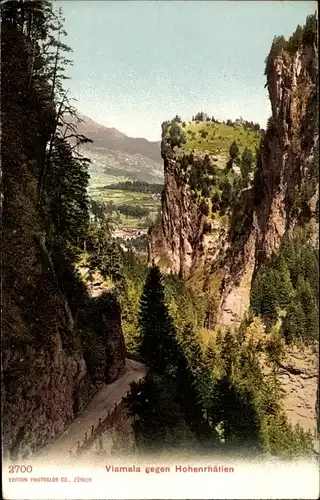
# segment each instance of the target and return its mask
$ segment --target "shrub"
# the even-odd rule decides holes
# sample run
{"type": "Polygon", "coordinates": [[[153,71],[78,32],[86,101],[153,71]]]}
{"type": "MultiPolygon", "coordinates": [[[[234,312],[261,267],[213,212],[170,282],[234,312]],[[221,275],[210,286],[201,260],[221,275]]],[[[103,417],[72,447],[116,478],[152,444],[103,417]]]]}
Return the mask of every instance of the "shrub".
{"type": "Polygon", "coordinates": [[[179,147],[183,144],[186,143],[186,136],[184,132],[180,126],[176,123],[173,123],[173,124],[170,129],[169,134],[170,139],[171,143],[171,147],[175,147],[175,146],[179,147]]]}

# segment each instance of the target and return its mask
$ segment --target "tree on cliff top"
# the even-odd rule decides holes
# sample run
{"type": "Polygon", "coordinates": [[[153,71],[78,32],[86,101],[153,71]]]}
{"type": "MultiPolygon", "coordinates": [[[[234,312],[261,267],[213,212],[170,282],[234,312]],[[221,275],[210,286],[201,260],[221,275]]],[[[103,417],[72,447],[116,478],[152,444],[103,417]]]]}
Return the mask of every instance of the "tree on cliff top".
{"type": "Polygon", "coordinates": [[[230,158],[233,160],[237,158],[239,154],[239,149],[235,141],[233,141],[231,145],[229,150],[230,158]]]}
{"type": "Polygon", "coordinates": [[[284,37],[282,35],[280,36],[275,36],[272,43],[270,51],[268,55],[265,60],[265,70],[264,74],[268,77],[273,66],[273,63],[275,59],[280,53],[282,49],[285,49],[287,43],[284,37]]]}
{"type": "Polygon", "coordinates": [[[179,127],[178,123],[174,122],[170,128],[169,133],[170,140],[171,144],[171,147],[175,147],[175,146],[179,147],[183,144],[186,143],[186,136],[184,132],[180,126],[179,127]]]}

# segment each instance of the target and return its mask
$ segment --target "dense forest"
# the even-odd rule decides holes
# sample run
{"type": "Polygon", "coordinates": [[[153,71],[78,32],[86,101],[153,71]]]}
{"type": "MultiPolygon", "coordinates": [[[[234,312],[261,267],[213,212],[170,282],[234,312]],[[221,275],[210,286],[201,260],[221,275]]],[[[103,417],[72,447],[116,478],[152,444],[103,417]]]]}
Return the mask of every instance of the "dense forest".
{"type": "Polygon", "coordinates": [[[108,185],[106,188],[116,190],[122,190],[132,192],[144,193],[157,194],[161,194],[163,188],[163,184],[153,184],[137,180],[138,181],[126,181],[108,185]]]}
{"type": "MultiPolygon", "coordinates": [[[[67,73],[72,51],[63,41],[65,35],[62,9],[55,11],[50,0],[8,1],[1,6],[2,140],[4,233],[7,241],[3,250],[3,298],[4,322],[8,323],[9,341],[4,345],[50,347],[50,329],[55,320],[54,306],[49,320],[46,304],[52,300],[52,290],[41,291],[42,275],[32,283],[33,266],[38,265],[34,255],[42,252],[77,324],[76,335],[64,335],[63,348],[71,352],[80,349],[93,374],[106,352],[100,326],[105,298],[93,303],[78,271],[79,263],[85,260],[91,273],[98,272],[108,285],[120,307],[127,354],[142,360],[150,368],[146,379],[133,385],[125,401],[133,422],[137,450],[142,453],[170,449],[229,450],[288,457],[313,454],[313,436],[288,422],[282,403],[282,394],[276,377],[281,357],[288,344],[294,342],[312,343],[318,335],[318,255],[310,245],[306,232],[302,230],[287,236],[280,248],[256,273],[251,292],[251,308],[239,327],[221,330],[206,322],[208,304],[181,277],[163,274],[157,265],[146,266],[135,251],[124,251],[112,236],[112,221],[109,217],[115,210],[128,216],[146,217],[150,211],[140,206],[102,204],[88,198],[89,162],[81,153],[79,147],[91,139],[77,133],[77,111],[66,87],[67,73]],[[21,325],[16,326],[18,311],[21,325]]],[[[231,145],[226,165],[221,169],[206,155],[200,160],[189,154],[182,163],[181,170],[187,177],[194,197],[198,200],[201,212],[207,217],[207,225],[228,215],[244,190],[257,186],[259,178],[259,152],[246,147],[241,152],[235,140],[231,145]]],[[[305,28],[300,28],[287,43],[286,50],[309,42],[314,36],[315,16],[309,16],[305,28]]],[[[154,194],[162,193],[163,186],[136,181],[112,185],[107,188],[154,194]]],[[[178,115],[170,124],[163,124],[172,147],[179,146],[187,139],[178,115]]],[[[283,44],[276,39],[267,60],[266,71],[283,44]]],[[[216,121],[199,112],[193,121],[216,121]]],[[[263,134],[252,121],[241,125],[263,134]]],[[[144,249],[147,241],[140,241],[144,249]]]]}

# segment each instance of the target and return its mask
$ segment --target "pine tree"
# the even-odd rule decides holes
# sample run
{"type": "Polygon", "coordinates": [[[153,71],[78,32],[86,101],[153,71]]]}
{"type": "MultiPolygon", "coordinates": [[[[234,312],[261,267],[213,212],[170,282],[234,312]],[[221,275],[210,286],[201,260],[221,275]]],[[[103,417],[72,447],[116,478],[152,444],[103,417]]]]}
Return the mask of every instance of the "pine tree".
{"type": "Polygon", "coordinates": [[[225,176],[222,181],[221,186],[222,191],[221,200],[222,206],[223,208],[227,208],[230,204],[232,197],[233,192],[231,183],[230,183],[229,179],[225,176]]]}
{"type": "Polygon", "coordinates": [[[195,373],[199,373],[197,372],[201,370],[201,358],[202,360],[201,348],[199,338],[194,327],[191,323],[187,323],[184,327],[183,332],[183,348],[184,354],[188,362],[188,364],[195,373]]]}
{"type": "Polygon", "coordinates": [[[318,323],[317,319],[318,315],[316,300],[315,295],[308,280],[304,280],[301,276],[299,276],[297,286],[297,299],[298,299],[305,318],[305,331],[303,335],[304,339],[307,336],[313,337],[317,337],[318,329],[318,323]]]}
{"type": "Polygon", "coordinates": [[[235,160],[238,157],[239,153],[239,149],[235,141],[233,141],[230,147],[229,152],[229,153],[231,160],[235,160]]]}
{"type": "Polygon", "coordinates": [[[298,25],[295,31],[291,36],[288,41],[287,48],[288,51],[293,54],[299,49],[302,44],[303,28],[299,25],[298,25]]]}
{"type": "Polygon", "coordinates": [[[222,339],[221,344],[221,358],[224,363],[226,375],[230,378],[232,374],[236,358],[237,350],[237,345],[235,335],[228,328],[222,339]]]}
{"type": "Polygon", "coordinates": [[[251,151],[247,148],[246,147],[241,156],[240,167],[243,183],[245,185],[247,185],[249,180],[249,176],[253,169],[253,163],[254,159],[251,151]]]}
{"type": "Polygon", "coordinates": [[[147,277],[140,303],[139,324],[141,332],[141,336],[140,355],[152,366],[161,373],[171,370],[174,365],[176,350],[175,331],[172,320],[169,314],[165,298],[162,274],[157,266],[151,267],[147,277]]]}
{"type": "Polygon", "coordinates": [[[271,48],[269,53],[265,61],[266,66],[265,67],[265,76],[269,76],[273,66],[273,63],[276,57],[280,54],[281,50],[286,48],[287,43],[284,37],[282,36],[275,36],[273,40],[271,48]]]}
{"type": "MultiPolygon", "coordinates": [[[[194,368],[191,361],[187,359],[185,349],[179,346],[177,359],[176,361],[177,365],[176,378],[178,389],[178,399],[186,421],[189,426],[191,431],[196,435],[201,436],[201,428],[203,421],[203,414],[201,402],[201,398],[199,397],[197,383],[197,379],[193,370],[194,368]]],[[[201,353],[197,353],[196,358],[201,355],[201,353]]],[[[183,333],[187,334],[187,330],[183,333]]]]}
{"type": "Polygon", "coordinates": [[[281,254],[277,262],[277,270],[280,275],[281,280],[281,284],[279,284],[278,294],[278,303],[281,308],[286,309],[289,305],[293,299],[294,295],[294,290],[290,278],[290,273],[287,265],[282,255],[281,254]]]}
{"type": "Polygon", "coordinates": [[[283,323],[283,332],[286,339],[289,342],[295,339],[303,339],[305,334],[306,324],[306,320],[305,315],[300,303],[294,300],[288,307],[286,316],[283,323]]]}
{"type": "Polygon", "coordinates": [[[191,432],[184,418],[184,413],[179,403],[180,396],[177,385],[169,378],[160,377],[153,373],[147,375],[146,380],[138,383],[133,383],[131,391],[125,400],[130,414],[134,417],[133,427],[135,435],[136,445],[145,452],[165,450],[172,449],[176,450],[181,446],[185,447],[188,444],[192,445],[194,440],[191,432]]]}
{"type": "Polygon", "coordinates": [[[86,162],[73,157],[71,147],[67,142],[60,138],[56,137],[54,141],[54,145],[51,160],[51,167],[46,178],[44,189],[45,190],[44,201],[44,209],[49,215],[54,225],[57,236],[75,245],[76,245],[79,238],[83,239],[86,235],[89,221],[89,200],[87,192],[87,188],[89,180],[88,167],[86,162]]]}
{"type": "Polygon", "coordinates": [[[318,22],[316,12],[315,14],[309,15],[307,16],[305,25],[303,27],[302,32],[302,42],[305,46],[310,45],[311,45],[316,42],[317,38],[318,28],[318,22]]]}
{"type": "Polygon", "coordinates": [[[91,224],[91,232],[89,240],[87,243],[87,247],[89,254],[89,265],[92,270],[97,269],[103,278],[111,278],[117,283],[121,285],[123,278],[123,262],[119,247],[115,241],[111,237],[109,222],[107,220],[103,220],[100,224],[91,224]]]}

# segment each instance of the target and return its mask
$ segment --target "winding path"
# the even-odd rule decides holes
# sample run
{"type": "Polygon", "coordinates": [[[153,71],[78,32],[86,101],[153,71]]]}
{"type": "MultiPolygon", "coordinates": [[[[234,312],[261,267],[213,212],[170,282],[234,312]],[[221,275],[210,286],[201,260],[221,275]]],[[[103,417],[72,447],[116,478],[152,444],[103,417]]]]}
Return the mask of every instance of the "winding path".
{"type": "Polygon", "coordinates": [[[112,383],[105,386],[94,395],[80,415],[71,423],[64,433],[44,448],[39,452],[38,457],[45,456],[56,456],[67,457],[70,450],[73,454],[77,448],[78,441],[83,442],[85,433],[90,436],[92,426],[97,427],[100,418],[102,422],[107,418],[109,412],[111,413],[115,406],[120,402],[130,389],[130,385],[133,381],[137,381],[145,377],[147,373],[147,369],[146,365],[130,359],[126,359],[125,369],[122,375],[112,383]]]}

